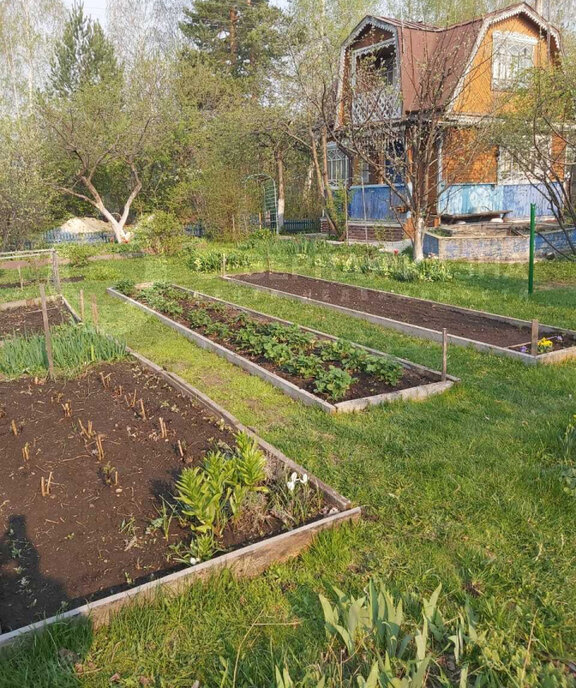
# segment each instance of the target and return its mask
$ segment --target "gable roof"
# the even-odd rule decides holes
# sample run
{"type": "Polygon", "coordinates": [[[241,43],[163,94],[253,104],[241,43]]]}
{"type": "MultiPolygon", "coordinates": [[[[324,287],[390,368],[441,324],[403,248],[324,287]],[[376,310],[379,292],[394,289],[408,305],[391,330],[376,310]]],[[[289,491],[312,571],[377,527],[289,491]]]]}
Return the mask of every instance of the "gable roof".
{"type": "MultiPolygon", "coordinates": [[[[524,2],[520,2],[500,10],[493,11],[477,18],[444,27],[440,27],[421,22],[368,15],[357,25],[343,45],[341,55],[341,82],[343,76],[348,48],[371,27],[390,32],[395,37],[397,53],[400,57],[399,62],[399,71],[404,112],[408,113],[421,108],[426,104],[417,102],[419,85],[424,77],[424,66],[436,60],[436,67],[443,69],[442,100],[447,105],[461,89],[466,75],[469,71],[474,57],[480,46],[489,28],[496,23],[515,16],[523,15],[537,25],[543,34],[548,34],[554,42],[557,50],[561,50],[560,35],[558,31],[529,5],[524,2]]],[[[339,87],[339,97],[343,94],[339,87]]]]}

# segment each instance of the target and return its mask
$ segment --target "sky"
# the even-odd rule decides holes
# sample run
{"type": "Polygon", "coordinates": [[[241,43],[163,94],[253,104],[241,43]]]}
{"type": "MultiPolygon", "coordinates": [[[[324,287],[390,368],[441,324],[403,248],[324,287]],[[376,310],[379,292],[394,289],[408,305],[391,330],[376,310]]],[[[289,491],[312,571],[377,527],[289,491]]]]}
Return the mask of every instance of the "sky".
{"type": "MultiPolygon", "coordinates": [[[[104,25],[106,20],[106,0],[84,0],[84,8],[91,16],[100,21],[100,23],[104,25]]],[[[272,0],[272,4],[280,6],[286,6],[286,0],[272,0]]],[[[70,7],[72,6],[74,0],[64,0],[65,4],[70,7]]]]}

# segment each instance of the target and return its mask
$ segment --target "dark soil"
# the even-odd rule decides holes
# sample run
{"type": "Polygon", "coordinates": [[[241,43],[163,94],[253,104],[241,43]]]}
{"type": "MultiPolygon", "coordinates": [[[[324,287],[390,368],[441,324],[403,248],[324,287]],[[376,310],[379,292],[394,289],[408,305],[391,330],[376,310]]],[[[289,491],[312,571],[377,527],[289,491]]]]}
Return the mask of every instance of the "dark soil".
{"type": "MultiPolygon", "coordinates": [[[[425,300],[374,290],[287,273],[277,273],[271,272],[246,275],[234,275],[235,279],[251,284],[258,285],[344,307],[388,318],[438,331],[447,328],[449,334],[502,347],[518,348],[529,343],[531,338],[531,327],[520,327],[480,315],[465,312],[447,304],[436,304],[425,300]]],[[[576,346],[576,341],[572,337],[564,336],[560,339],[553,338],[554,350],[576,346]]]]}
{"type": "MultiPolygon", "coordinates": [[[[42,312],[39,305],[33,305],[7,309],[9,310],[0,310],[0,340],[11,335],[28,335],[43,332],[43,325],[42,312]]],[[[52,326],[69,323],[71,319],[71,315],[67,308],[60,302],[48,302],[47,306],[49,323],[52,326]]]]}
{"type": "MultiPolygon", "coordinates": [[[[350,386],[345,395],[340,401],[346,401],[388,393],[440,381],[440,375],[433,373],[405,367],[398,383],[394,386],[361,371],[355,371],[352,375],[356,381],[350,386]]],[[[194,327],[195,331],[231,350],[256,363],[267,370],[320,397],[328,400],[328,396],[314,390],[314,379],[291,375],[278,366],[263,357],[245,351],[231,342],[207,333],[203,327],[194,327]]],[[[178,316],[164,314],[183,325],[189,327],[185,314],[196,307],[194,298],[185,298],[180,302],[184,309],[184,315],[178,316]]],[[[227,322],[229,318],[241,312],[242,310],[227,306],[222,314],[218,313],[209,313],[214,321],[227,322]]],[[[259,322],[274,322],[271,318],[249,315],[259,322]]],[[[336,363],[325,363],[325,369],[336,363]]],[[[231,326],[231,330],[238,329],[238,326],[231,326]]]]}
{"type": "MultiPolygon", "coordinates": [[[[0,283],[0,289],[12,289],[29,286],[38,283],[33,281],[24,281],[22,285],[18,282],[4,283],[0,283]]],[[[84,276],[78,276],[74,277],[62,278],[60,280],[61,283],[75,283],[80,282],[84,280],[84,276]]]]}
{"type": "MultiPolygon", "coordinates": [[[[171,385],[133,361],[99,365],[75,380],[50,382],[24,378],[0,385],[0,632],[6,632],[62,610],[114,593],[184,566],[168,556],[170,544],[190,539],[190,531],[173,519],[167,541],[160,530],[150,527],[164,498],[171,501],[175,480],[184,466],[198,464],[207,450],[222,442],[234,445],[234,434],[217,418],[176,391],[171,385]],[[94,435],[88,440],[81,431],[93,423],[93,433],[101,436],[104,457],[99,461],[94,435]],[[47,479],[52,474],[50,496],[41,496],[41,478],[47,479]],[[161,437],[159,417],[166,422],[168,438],[161,437]],[[144,402],[145,418],[140,414],[140,398],[144,402]],[[184,458],[178,448],[178,439],[184,449],[184,458]],[[69,403],[70,417],[64,410],[69,403]]],[[[279,519],[268,513],[250,511],[249,516],[226,528],[220,545],[226,550],[273,534],[285,528],[279,519]]]]}

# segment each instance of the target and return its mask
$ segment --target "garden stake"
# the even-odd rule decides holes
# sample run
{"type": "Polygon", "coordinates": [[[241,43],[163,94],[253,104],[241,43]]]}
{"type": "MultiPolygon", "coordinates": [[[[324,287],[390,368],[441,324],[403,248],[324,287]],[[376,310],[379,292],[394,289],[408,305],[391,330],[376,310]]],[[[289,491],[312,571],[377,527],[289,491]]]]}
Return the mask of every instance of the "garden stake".
{"type": "Polygon", "coordinates": [[[84,323],[85,317],[85,307],[84,294],[84,290],[81,288],[79,294],[80,312],[81,319],[84,323]]]}
{"type": "Polygon", "coordinates": [[[99,317],[98,308],[95,295],[92,295],[91,310],[92,308],[92,318],[94,326],[95,329],[98,330],[99,324],[99,317]]]}
{"type": "Polygon", "coordinates": [[[52,273],[54,287],[59,295],[61,292],[61,286],[59,270],[59,260],[57,251],[53,248],[52,255],[52,273]]]}
{"type": "Polygon", "coordinates": [[[104,457],[105,455],[102,444],[102,435],[98,434],[96,438],[96,445],[98,452],[98,461],[101,461],[104,457]]]}
{"type": "Polygon", "coordinates": [[[532,320],[531,337],[531,356],[537,356],[538,352],[539,327],[539,323],[537,319],[532,320]]]}
{"type": "Polygon", "coordinates": [[[222,266],[221,271],[223,278],[226,274],[226,256],[227,255],[223,254],[222,259],[222,266]]]}
{"type": "Polygon", "coordinates": [[[21,267],[18,267],[18,272],[20,284],[21,291],[24,287],[22,274],[21,267]]]}
{"type": "Polygon", "coordinates": [[[448,335],[447,328],[443,328],[442,351],[442,381],[446,381],[447,377],[447,357],[448,339],[448,335]]]}
{"type": "Polygon", "coordinates": [[[49,372],[49,377],[54,379],[54,366],[50,330],[47,310],[45,288],[43,284],[40,285],[41,302],[45,339],[46,351],[48,360],[49,372]]]}
{"type": "Polygon", "coordinates": [[[43,497],[49,496],[50,494],[50,490],[53,476],[53,472],[50,472],[49,476],[47,481],[44,477],[41,477],[41,493],[43,497]]]}

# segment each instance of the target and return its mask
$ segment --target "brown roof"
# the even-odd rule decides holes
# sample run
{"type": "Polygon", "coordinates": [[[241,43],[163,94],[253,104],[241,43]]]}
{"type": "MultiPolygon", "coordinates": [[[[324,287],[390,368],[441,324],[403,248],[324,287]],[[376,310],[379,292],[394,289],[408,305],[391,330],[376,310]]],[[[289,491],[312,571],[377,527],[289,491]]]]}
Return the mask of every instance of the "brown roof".
{"type": "MultiPolygon", "coordinates": [[[[477,18],[445,27],[440,27],[425,23],[386,17],[368,17],[357,27],[356,31],[371,21],[390,25],[396,28],[399,46],[401,81],[404,111],[408,113],[430,105],[419,101],[426,89],[421,86],[425,78],[431,79],[433,73],[440,76],[428,90],[437,84],[442,90],[441,101],[443,105],[448,103],[468,65],[478,38],[483,28],[489,20],[524,10],[530,17],[539,19],[544,28],[548,28],[559,42],[558,32],[536,13],[534,9],[524,2],[520,2],[502,9],[491,12],[477,18]]],[[[438,98],[434,98],[435,104],[440,104],[438,98]]]]}

